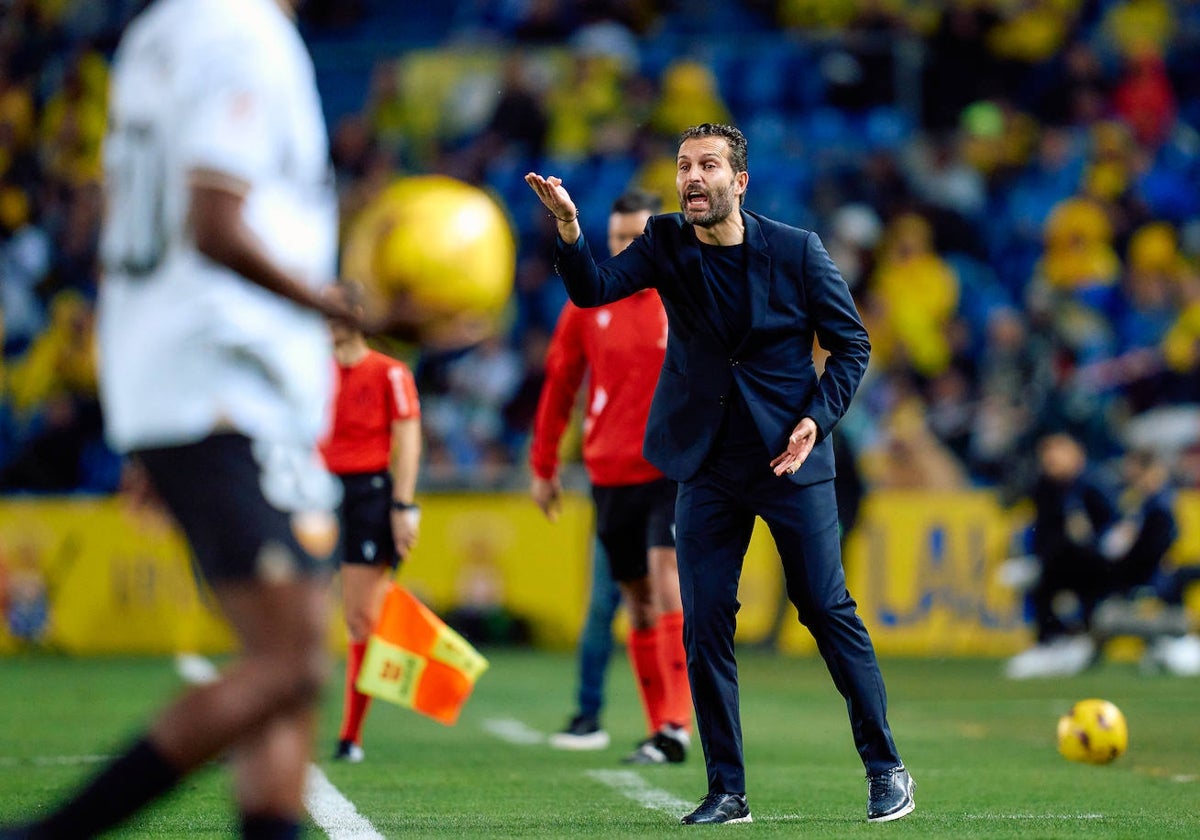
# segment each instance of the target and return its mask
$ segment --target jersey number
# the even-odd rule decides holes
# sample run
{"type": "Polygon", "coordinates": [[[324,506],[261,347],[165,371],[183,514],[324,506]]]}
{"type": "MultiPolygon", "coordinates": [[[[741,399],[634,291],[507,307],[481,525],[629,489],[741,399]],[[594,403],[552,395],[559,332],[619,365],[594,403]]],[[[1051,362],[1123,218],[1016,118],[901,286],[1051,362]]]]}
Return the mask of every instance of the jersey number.
{"type": "Polygon", "coordinates": [[[108,179],[108,207],[102,254],[105,269],[110,272],[138,276],[150,273],[159,265],[166,251],[167,236],[164,215],[165,158],[161,140],[152,125],[141,121],[120,125],[106,137],[106,167],[108,179]]]}

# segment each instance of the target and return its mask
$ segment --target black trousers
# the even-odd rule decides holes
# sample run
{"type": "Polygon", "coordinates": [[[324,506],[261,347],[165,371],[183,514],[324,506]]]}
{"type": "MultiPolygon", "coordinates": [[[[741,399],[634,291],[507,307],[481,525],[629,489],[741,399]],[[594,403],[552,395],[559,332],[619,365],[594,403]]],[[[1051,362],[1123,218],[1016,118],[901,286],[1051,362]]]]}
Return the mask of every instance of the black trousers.
{"type": "Polygon", "coordinates": [[[764,519],[774,538],[781,557],[789,597],[797,608],[800,621],[810,630],[839,692],[846,700],[855,744],[868,772],[884,771],[901,763],[886,717],[886,691],[871,641],[846,586],[840,551],[837,504],[832,480],[802,487],[773,474],[762,456],[711,460],[694,478],[680,485],[676,511],[678,564],[685,622],[684,637],[699,734],[703,745],[710,792],[746,793],[734,636],[738,607],[738,582],[756,515],[764,519]]]}

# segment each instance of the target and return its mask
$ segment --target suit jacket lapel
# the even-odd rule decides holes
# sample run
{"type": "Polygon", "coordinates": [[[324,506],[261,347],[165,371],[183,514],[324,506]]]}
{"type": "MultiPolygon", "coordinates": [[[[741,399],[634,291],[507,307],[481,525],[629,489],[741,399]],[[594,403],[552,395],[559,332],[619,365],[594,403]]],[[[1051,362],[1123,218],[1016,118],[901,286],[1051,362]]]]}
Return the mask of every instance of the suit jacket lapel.
{"type": "MultiPolygon", "coordinates": [[[[758,327],[766,320],[768,310],[771,275],[771,260],[760,224],[751,214],[742,211],[745,232],[746,262],[746,280],[748,287],[751,329],[758,327]]],[[[742,337],[735,351],[740,349],[749,336],[742,337]]]]}

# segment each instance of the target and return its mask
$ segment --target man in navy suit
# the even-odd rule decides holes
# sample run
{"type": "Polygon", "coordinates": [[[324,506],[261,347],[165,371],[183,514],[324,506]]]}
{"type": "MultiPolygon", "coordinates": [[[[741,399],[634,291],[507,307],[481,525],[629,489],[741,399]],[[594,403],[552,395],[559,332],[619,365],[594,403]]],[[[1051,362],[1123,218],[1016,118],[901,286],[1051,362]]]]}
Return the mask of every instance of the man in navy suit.
{"type": "Polygon", "coordinates": [[[556,265],[572,301],[582,307],[600,306],[647,288],[657,288],[668,315],[669,339],[643,443],[646,458],[679,484],[676,515],[677,549],[690,680],[708,774],[708,795],[683,824],[751,822],[746,794],[734,642],[738,580],[757,514],[768,524],[780,554],[791,600],[814,638],[838,689],[846,700],[856,745],[868,773],[868,821],[891,821],[912,812],[914,783],[899,757],[886,717],[886,694],[873,646],[846,586],[841,560],[830,431],[845,412],[867,366],[870,345],[847,286],[816,235],[741,209],[749,178],[746,137],[732,126],[703,124],[684,131],[678,151],[676,180],[681,212],[652,217],[639,240],[597,267],[582,235],[575,205],[559,178],[529,173],[525,179],[558,222],[556,265]],[[819,379],[812,360],[814,335],[830,356],[819,379]]]}

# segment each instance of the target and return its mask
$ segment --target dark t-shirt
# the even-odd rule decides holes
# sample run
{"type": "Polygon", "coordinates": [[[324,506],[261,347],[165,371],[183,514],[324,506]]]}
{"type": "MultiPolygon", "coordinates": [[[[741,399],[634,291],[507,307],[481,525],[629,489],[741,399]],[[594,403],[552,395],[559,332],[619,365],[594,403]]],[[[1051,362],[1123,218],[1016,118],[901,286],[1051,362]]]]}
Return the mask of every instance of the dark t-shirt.
{"type": "MultiPolygon", "coordinates": [[[[732,353],[750,329],[750,309],[744,244],[729,246],[717,246],[701,243],[701,264],[705,279],[709,285],[716,305],[713,326],[725,346],[732,353]]],[[[739,388],[733,383],[724,403],[726,407],[721,432],[710,458],[739,461],[749,460],[756,462],[764,457],[765,446],[739,388]]]]}

